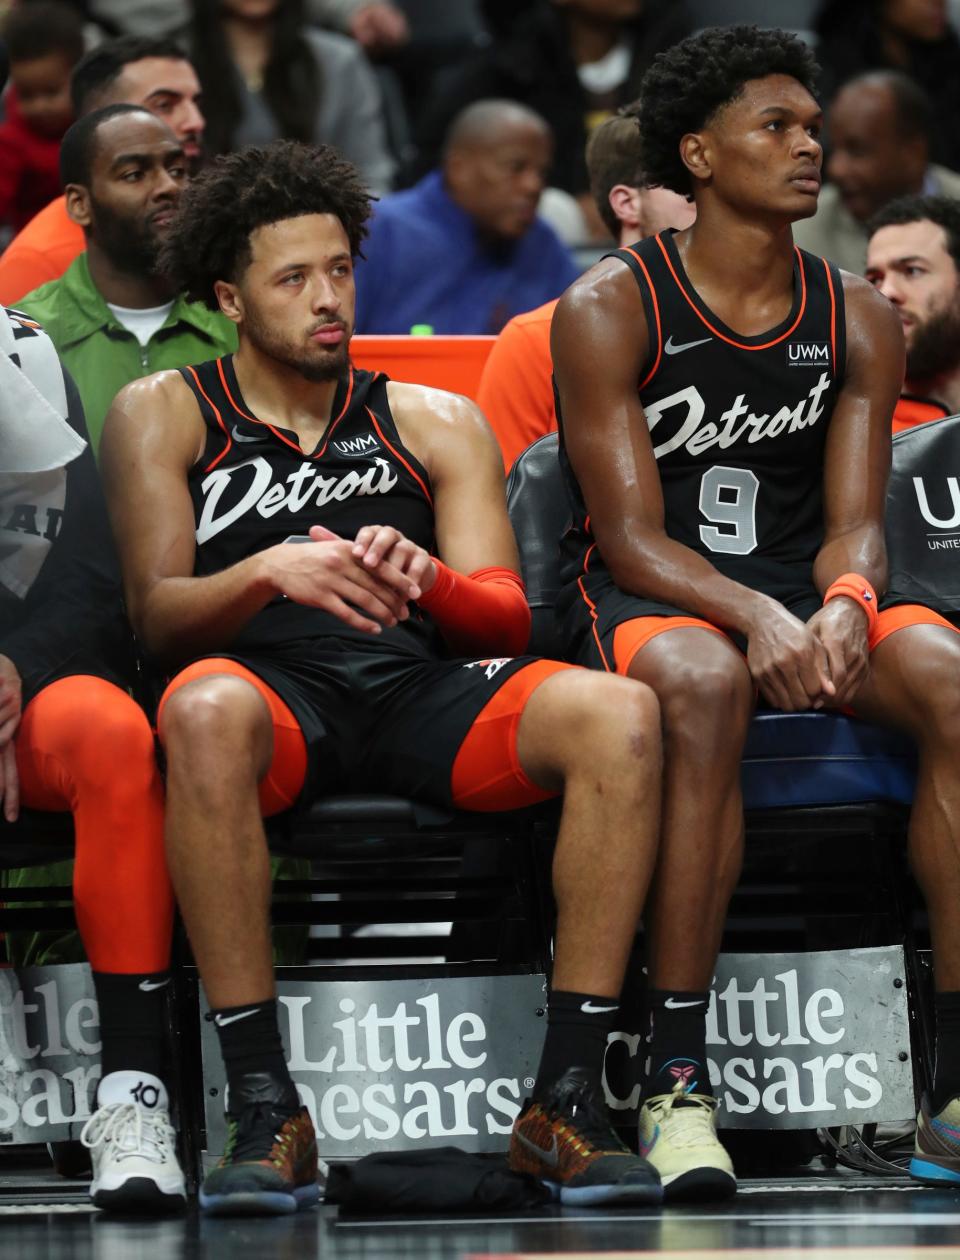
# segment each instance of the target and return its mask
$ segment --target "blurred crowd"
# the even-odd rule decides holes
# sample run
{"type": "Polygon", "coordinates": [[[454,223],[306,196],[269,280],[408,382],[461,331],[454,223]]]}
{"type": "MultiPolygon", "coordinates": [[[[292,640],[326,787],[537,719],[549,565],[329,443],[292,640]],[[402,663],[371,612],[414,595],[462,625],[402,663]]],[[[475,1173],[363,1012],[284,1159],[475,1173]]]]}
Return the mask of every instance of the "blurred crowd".
{"type": "MultiPolygon", "coordinates": [[[[94,196],[85,224],[62,201],[61,139],[77,117],[110,104],[142,105],[172,129],[183,149],[187,176],[216,154],[284,137],[332,145],[357,166],[380,200],[358,273],[358,333],[498,333],[512,318],[548,302],[622,234],[610,206],[644,186],[641,171],[613,183],[588,167],[587,140],[636,100],[642,75],[658,52],[703,26],[757,21],[796,30],[813,45],[822,67],[821,94],[826,113],[824,187],[816,217],[795,227],[798,244],[862,275],[866,270],[870,219],[903,196],[960,197],[960,37],[958,0],[512,0],[151,0],[0,0],[3,41],[10,68],[0,132],[0,301],[14,305],[61,276],[89,240],[112,233],[115,209],[94,196]]],[[[161,215],[147,223],[147,236],[162,236],[161,215]]],[[[150,239],[136,259],[149,274],[150,239]]],[[[146,282],[153,310],[159,286],[146,282]]]]}

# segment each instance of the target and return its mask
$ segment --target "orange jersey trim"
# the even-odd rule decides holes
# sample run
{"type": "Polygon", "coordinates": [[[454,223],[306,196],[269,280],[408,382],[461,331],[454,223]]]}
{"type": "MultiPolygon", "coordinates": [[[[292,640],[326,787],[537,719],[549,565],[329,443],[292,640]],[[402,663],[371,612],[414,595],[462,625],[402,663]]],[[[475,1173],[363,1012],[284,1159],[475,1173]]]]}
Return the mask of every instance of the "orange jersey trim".
{"type": "Polygon", "coordinates": [[[377,433],[381,440],[414,479],[420,487],[429,504],[433,506],[432,496],[426,484],[400,452],[392,445],[383,432],[376,417],[370,408],[365,406],[366,411],[377,433]]]}
{"type": "Polygon", "coordinates": [[[585,555],[583,565],[583,571],[578,580],[578,585],[582,597],[588,608],[592,621],[592,632],[606,672],[617,672],[611,666],[604,651],[597,628],[597,622],[598,616],[596,606],[586,591],[583,581],[588,571],[590,556],[596,548],[596,543],[592,543],[585,555]]]}
{"type": "Polygon", "coordinates": [[[682,283],[659,236],[655,238],[670,272],[683,296],[696,315],[714,336],[738,349],[749,351],[758,351],[767,349],[779,344],[791,335],[799,325],[804,315],[807,295],[805,269],[802,256],[798,248],[794,247],[799,264],[801,283],[801,300],[799,309],[794,323],[779,336],[760,345],[746,345],[720,332],[699,309],[682,283]]]}
{"type": "Polygon", "coordinates": [[[876,624],[869,637],[868,645],[871,652],[882,642],[897,631],[915,626],[926,625],[942,626],[956,633],[960,633],[959,629],[937,612],[922,605],[909,604],[896,606],[879,612],[876,624]]]}
{"type": "Polygon", "coordinates": [[[581,668],[565,663],[541,659],[527,665],[509,678],[478,714],[459,749],[451,773],[451,794],[457,808],[478,811],[500,811],[522,808],[559,795],[534,783],[524,771],[519,759],[517,737],[520,720],[532,694],[543,682],[561,672],[581,668]]]}
{"type": "Polygon", "coordinates": [[[217,359],[217,367],[220,380],[229,401],[238,414],[251,422],[265,427],[285,444],[306,458],[315,459],[320,458],[324,453],[335,428],[343,418],[349,406],[352,396],[354,380],[353,366],[349,367],[349,380],[347,394],[341,411],[329,426],[320,447],[310,455],[303,451],[302,447],[285,436],[283,432],[273,424],[252,415],[241,408],[232,395],[223,368],[223,359],[217,359]]]}
{"type": "Polygon", "coordinates": [[[831,304],[830,327],[832,364],[834,375],[837,376],[838,368],[836,354],[836,297],[830,268],[826,259],[821,259],[824,265],[831,304]]]}
{"type": "Polygon", "coordinates": [[[652,379],[658,370],[662,359],[663,348],[662,327],[658,298],[648,270],[642,258],[632,249],[624,246],[624,251],[631,255],[641,268],[648,285],[654,307],[657,341],[657,350],[655,360],[650,370],[638,386],[638,390],[642,390],[652,379]]]}
{"type": "Polygon", "coordinates": [[[196,371],[191,365],[187,367],[196,384],[197,388],[212,410],[220,427],[226,437],[226,444],[221,452],[207,466],[204,470],[205,474],[212,471],[232,448],[233,441],[219,410],[205,390],[196,371]]]}
{"type": "Polygon", "coordinates": [[[663,633],[683,628],[700,629],[719,635],[729,642],[729,636],[716,626],[700,618],[689,616],[664,616],[653,614],[637,617],[621,623],[615,628],[613,646],[616,673],[627,677],[631,665],[638,653],[653,639],[663,633]]]}

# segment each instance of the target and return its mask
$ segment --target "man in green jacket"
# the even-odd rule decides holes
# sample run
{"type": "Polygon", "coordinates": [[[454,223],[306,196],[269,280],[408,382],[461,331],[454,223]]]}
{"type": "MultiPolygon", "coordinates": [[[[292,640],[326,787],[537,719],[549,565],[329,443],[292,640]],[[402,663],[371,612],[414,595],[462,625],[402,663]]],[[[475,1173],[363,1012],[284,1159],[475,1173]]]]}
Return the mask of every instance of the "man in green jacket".
{"type": "Polygon", "coordinates": [[[181,145],[167,125],[141,107],[114,104],[84,116],[69,129],[62,142],[60,161],[68,213],[84,230],[87,247],[60,278],[38,287],[18,302],[18,308],[42,324],[79,389],[92,445],[97,450],[103,421],[117,391],[132,380],[158,371],[212,359],[237,349],[235,327],[225,317],[172,292],[156,265],[159,246],[175,211],[188,175],[181,145]]]}

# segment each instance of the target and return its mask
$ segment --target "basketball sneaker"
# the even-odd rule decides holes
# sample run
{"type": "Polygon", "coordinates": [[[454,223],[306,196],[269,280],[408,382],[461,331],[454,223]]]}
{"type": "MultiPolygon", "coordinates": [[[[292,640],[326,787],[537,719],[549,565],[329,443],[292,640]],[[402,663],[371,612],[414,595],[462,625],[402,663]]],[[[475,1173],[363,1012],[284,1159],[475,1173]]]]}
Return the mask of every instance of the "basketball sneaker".
{"type": "Polygon", "coordinates": [[[568,1205],[595,1206],[610,1204],[656,1204],[662,1200],[662,1189],[656,1172],[646,1160],[631,1153],[614,1133],[608,1119],[600,1088],[583,1069],[572,1067],[553,1085],[544,1101],[527,1100],[514,1125],[508,1159],[511,1170],[532,1174],[546,1184],[560,1202],[568,1205]]]}
{"type": "Polygon", "coordinates": [[[210,1215],[288,1215],[319,1201],[318,1164],[315,1132],[307,1109],[301,1105],[295,1090],[288,1081],[281,1081],[267,1073],[247,1073],[240,1088],[232,1093],[227,1114],[227,1141],[223,1156],[204,1181],[199,1194],[200,1207],[210,1215]]]}
{"type": "Polygon", "coordinates": [[[737,1185],[731,1159],[717,1138],[715,1113],[718,1105],[712,1096],[688,1092],[684,1079],[679,1078],[670,1093],[650,1097],[642,1105],[639,1118],[639,1151],[656,1169],[663,1183],[665,1201],[718,1199],[732,1196],[736,1191],[737,1185]]]}
{"type": "Polygon", "coordinates": [[[960,1097],[952,1098],[940,1112],[931,1115],[928,1098],[924,1096],[921,1101],[921,1108],[917,1120],[914,1153],[909,1166],[910,1175],[915,1179],[928,1184],[960,1183],[960,1097]]]}
{"type": "Polygon", "coordinates": [[[90,1189],[91,1200],[99,1208],[120,1214],[158,1214],[182,1210],[186,1201],[185,1180],[175,1152],[176,1135],[169,1119],[167,1092],[162,1082],[152,1075],[131,1071],[112,1072],[101,1081],[98,1091],[98,1108],[85,1124],[79,1140],[91,1153],[93,1176],[90,1189]]]}

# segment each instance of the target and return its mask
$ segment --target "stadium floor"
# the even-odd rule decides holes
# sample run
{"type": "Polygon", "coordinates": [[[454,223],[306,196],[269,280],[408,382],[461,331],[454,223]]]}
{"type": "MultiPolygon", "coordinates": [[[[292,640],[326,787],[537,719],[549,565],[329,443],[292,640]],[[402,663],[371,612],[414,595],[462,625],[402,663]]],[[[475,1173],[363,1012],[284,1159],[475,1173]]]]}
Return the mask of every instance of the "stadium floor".
{"type": "Polygon", "coordinates": [[[0,1175],[0,1254],[25,1260],[171,1260],[175,1257],[225,1257],[229,1260],[297,1260],[316,1255],[328,1260],[477,1260],[526,1256],[633,1258],[667,1252],[676,1257],[782,1257],[898,1260],[930,1255],[960,1256],[960,1193],[921,1188],[905,1179],[874,1179],[861,1174],[840,1172],[822,1176],[745,1181],[732,1203],[660,1210],[580,1211],[550,1209],[517,1217],[344,1218],[325,1206],[288,1218],[219,1220],[199,1218],[194,1209],[182,1218],[128,1222],[102,1217],[85,1202],[85,1188],[75,1183],[38,1184],[36,1175],[0,1175]]]}

